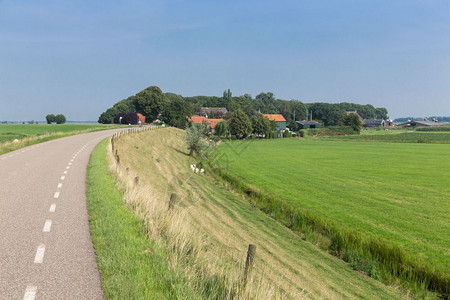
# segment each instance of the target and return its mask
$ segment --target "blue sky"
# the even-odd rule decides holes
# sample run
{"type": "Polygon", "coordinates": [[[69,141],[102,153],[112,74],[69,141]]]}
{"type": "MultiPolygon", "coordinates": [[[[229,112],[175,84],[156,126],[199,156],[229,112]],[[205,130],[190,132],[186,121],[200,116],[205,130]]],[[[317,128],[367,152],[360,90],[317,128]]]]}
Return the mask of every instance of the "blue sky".
{"type": "Polygon", "coordinates": [[[0,0],[0,120],[14,121],[43,120],[47,113],[64,113],[69,120],[96,120],[100,114],[116,102],[152,85],[158,85],[165,92],[174,92],[184,96],[201,95],[221,95],[224,90],[230,88],[235,96],[249,93],[255,96],[261,92],[273,92],[277,98],[299,100],[305,102],[353,102],[387,108],[391,117],[409,116],[450,115],[450,33],[449,0],[367,1],[354,0],[324,1],[136,1],[41,1],[37,0],[11,1],[0,0]]]}

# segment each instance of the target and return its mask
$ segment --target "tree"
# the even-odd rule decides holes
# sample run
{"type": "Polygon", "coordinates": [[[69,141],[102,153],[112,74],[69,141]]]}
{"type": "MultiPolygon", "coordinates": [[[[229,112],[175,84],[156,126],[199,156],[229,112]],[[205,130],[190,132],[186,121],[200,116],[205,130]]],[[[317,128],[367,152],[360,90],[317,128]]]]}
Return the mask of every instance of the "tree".
{"type": "Polygon", "coordinates": [[[141,113],[147,117],[148,122],[154,121],[162,111],[167,101],[166,96],[162,92],[160,88],[156,86],[151,86],[136,94],[134,101],[134,105],[137,111],[141,113]]]}
{"type": "Polygon", "coordinates": [[[56,124],[62,124],[66,123],[66,118],[63,114],[59,114],[55,116],[55,120],[56,124]]]}
{"type": "Polygon", "coordinates": [[[232,113],[232,114],[229,125],[231,134],[236,136],[238,138],[246,138],[252,131],[252,126],[251,122],[249,118],[242,109],[239,109],[232,113]]]}
{"type": "Polygon", "coordinates": [[[339,104],[321,103],[312,103],[308,108],[311,112],[315,120],[319,120],[323,122],[325,126],[335,126],[340,125],[342,120],[345,115],[345,111],[341,108],[340,108],[339,104]]]}
{"type": "Polygon", "coordinates": [[[47,124],[52,124],[50,123],[56,122],[55,117],[55,115],[53,114],[48,114],[46,117],[47,124]]]}
{"type": "Polygon", "coordinates": [[[360,132],[360,131],[362,127],[362,123],[358,115],[353,113],[350,113],[343,118],[343,125],[352,127],[355,131],[360,132]]]}
{"type": "Polygon", "coordinates": [[[260,101],[262,101],[257,104],[261,105],[262,103],[262,107],[260,107],[261,112],[264,113],[277,113],[277,111],[275,105],[275,98],[273,93],[269,92],[267,93],[261,93],[257,95],[255,99],[260,101]]]}
{"type": "Polygon", "coordinates": [[[218,122],[215,127],[215,133],[219,136],[223,136],[227,134],[228,130],[228,125],[226,121],[224,120],[219,122],[218,122]]]}
{"type": "Polygon", "coordinates": [[[271,128],[271,125],[269,119],[268,119],[261,114],[257,113],[251,117],[252,128],[253,130],[251,131],[255,134],[260,135],[266,134],[271,128]]]}
{"type": "Polygon", "coordinates": [[[139,119],[137,115],[137,113],[118,113],[114,118],[114,123],[117,124],[123,124],[127,125],[129,124],[134,125],[138,124],[139,119]]]}
{"type": "Polygon", "coordinates": [[[209,146],[205,139],[203,138],[206,125],[202,123],[196,124],[197,123],[192,123],[186,127],[186,143],[188,148],[190,152],[189,154],[191,157],[195,153],[200,156],[202,156],[204,150],[209,146]]]}
{"type": "Polygon", "coordinates": [[[167,102],[162,111],[161,116],[162,121],[172,126],[179,128],[185,128],[188,122],[187,118],[192,116],[193,111],[191,103],[186,103],[180,95],[166,93],[167,102]]]}

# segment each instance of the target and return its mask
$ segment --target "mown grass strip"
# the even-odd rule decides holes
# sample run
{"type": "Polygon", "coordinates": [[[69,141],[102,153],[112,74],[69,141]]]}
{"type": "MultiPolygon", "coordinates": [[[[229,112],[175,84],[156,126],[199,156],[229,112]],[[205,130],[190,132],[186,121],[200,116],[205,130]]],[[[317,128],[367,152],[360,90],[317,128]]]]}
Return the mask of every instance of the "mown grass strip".
{"type": "Polygon", "coordinates": [[[109,172],[106,154],[106,147],[108,140],[104,140],[96,148],[92,154],[87,170],[87,193],[90,226],[92,238],[96,253],[98,266],[102,280],[102,288],[106,299],[195,299],[200,298],[188,286],[185,280],[180,276],[169,270],[162,250],[157,248],[147,237],[143,221],[136,217],[124,204],[121,193],[116,187],[115,180],[109,172]]]}
{"type": "Polygon", "coordinates": [[[209,165],[212,174],[230,184],[233,189],[245,195],[264,212],[295,232],[303,233],[315,242],[324,237],[326,242],[322,243],[321,247],[338,257],[350,263],[356,269],[366,272],[370,276],[391,283],[398,277],[407,287],[417,295],[426,295],[426,289],[440,293],[442,297],[448,298],[450,293],[448,274],[434,270],[427,266],[416,262],[414,258],[406,253],[399,247],[381,239],[366,238],[358,232],[344,227],[304,209],[293,206],[276,196],[262,191],[246,182],[232,173],[212,164],[209,165]]]}

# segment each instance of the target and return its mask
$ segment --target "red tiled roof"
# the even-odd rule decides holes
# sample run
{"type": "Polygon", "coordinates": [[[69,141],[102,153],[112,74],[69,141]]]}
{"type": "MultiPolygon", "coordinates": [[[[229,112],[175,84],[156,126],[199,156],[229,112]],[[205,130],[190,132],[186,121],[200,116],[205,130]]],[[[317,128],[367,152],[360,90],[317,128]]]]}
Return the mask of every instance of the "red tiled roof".
{"type": "Polygon", "coordinates": [[[286,122],[285,118],[280,114],[264,114],[262,115],[272,121],[281,122],[286,122]]]}
{"type": "Polygon", "coordinates": [[[217,124],[218,123],[221,121],[223,121],[223,119],[206,119],[206,121],[210,126],[211,124],[211,128],[215,128],[215,127],[217,124]]]}
{"type": "Polygon", "coordinates": [[[146,117],[140,113],[137,113],[137,115],[139,119],[142,123],[143,124],[147,124],[145,123],[146,117]]]}
{"type": "Polygon", "coordinates": [[[224,119],[209,119],[204,116],[201,116],[195,115],[191,117],[187,120],[194,122],[195,123],[201,123],[205,122],[211,126],[211,128],[215,128],[216,124],[223,120],[224,119]]]}
{"type": "Polygon", "coordinates": [[[202,123],[202,122],[207,120],[207,118],[203,116],[202,116],[195,115],[191,117],[190,116],[189,121],[191,121],[195,123],[202,123]]]}

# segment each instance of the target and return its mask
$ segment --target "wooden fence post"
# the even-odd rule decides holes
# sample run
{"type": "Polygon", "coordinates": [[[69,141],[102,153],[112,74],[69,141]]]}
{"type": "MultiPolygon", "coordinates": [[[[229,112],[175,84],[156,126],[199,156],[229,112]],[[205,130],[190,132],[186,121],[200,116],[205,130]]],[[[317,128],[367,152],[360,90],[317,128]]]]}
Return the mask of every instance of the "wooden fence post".
{"type": "Polygon", "coordinates": [[[176,193],[172,193],[170,197],[169,204],[169,210],[173,210],[174,206],[175,206],[175,202],[177,197],[177,194],[176,193]]]}
{"type": "Polygon", "coordinates": [[[256,252],[256,245],[250,244],[249,244],[246,261],[245,265],[244,276],[244,284],[246,284],[248,275],[250,274],[253,268],[254,259],[256,252]]]}

